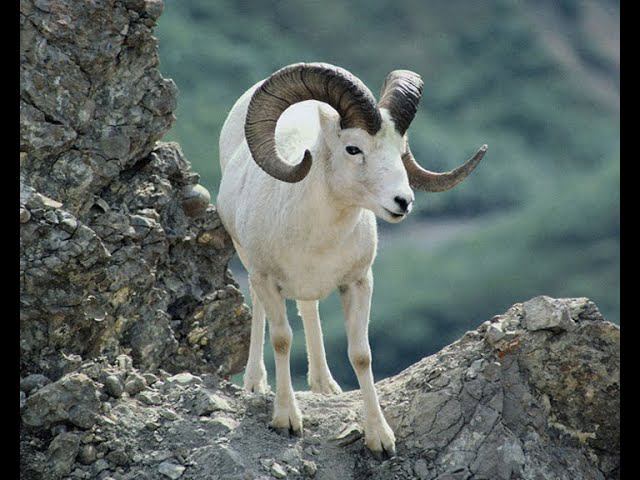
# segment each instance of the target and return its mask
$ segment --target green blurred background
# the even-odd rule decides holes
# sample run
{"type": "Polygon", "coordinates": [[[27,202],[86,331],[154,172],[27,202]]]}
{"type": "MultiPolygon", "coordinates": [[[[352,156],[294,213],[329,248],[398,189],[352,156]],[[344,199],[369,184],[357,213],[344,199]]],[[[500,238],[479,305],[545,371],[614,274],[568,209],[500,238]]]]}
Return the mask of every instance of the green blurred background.
{"type": "MultiPolygon", "coordinates": [[[[426,84],[420,110],[410,129],[412,150],[423,166],[438,171],[457,166],[485,142],[490,151],[472,176],[452,191],[437,194],[417,193],[415,212],[401,225],[380,224],[381,243],[374,269],[375,284],[370,329],[375,379],[394,374],[423,357],[433,353],[512,304],[538,295],[591,297],[609,320],[620,322],[619,176],[619,1],[577,1],[349,0],[281,1],[195,0],[166,0],[158,30],[162,74],[174,79],[180,91],[176,122],[167,139],[177,140],[215,199],[219,185],[218,136],[226,115],[237,98],[250,86],[286,64],[303,61],[322,61],[342,66],[358,76],[377,94],[388,71],[403,68],[420,72],[426,84]]],[[[335,293],[320,304],[329,363],[335,378],[344,389],[358,386],[347,359],[343,317],[335,293]]],[[[295,339],[292,355],[292,374],[297,388],[306,388],[306,356],[301,325],[294,304],[288,306],[295,339]]],[[[246,279],[237,259],[231,266],[246,293],[246,279]]],[[[272,349],[267,346],[267,366],[273,386],[272,349]]]]}

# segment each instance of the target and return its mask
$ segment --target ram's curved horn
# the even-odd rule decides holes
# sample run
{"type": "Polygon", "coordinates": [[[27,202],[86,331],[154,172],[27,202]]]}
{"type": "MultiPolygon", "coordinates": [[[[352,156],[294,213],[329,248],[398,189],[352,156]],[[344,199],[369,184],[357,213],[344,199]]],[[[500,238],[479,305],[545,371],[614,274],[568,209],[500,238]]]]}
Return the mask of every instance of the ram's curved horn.
{"type": "Polygon", "coordinates": [[[266,173],[282,181],[293,183],[302,180],[310,170],[312,159],[309,150],[305,151],[302,161],[298,164],[292,165],[284,161],[277,153],[275,141],[275,129],[279,117],[290,105],[307,100],[318,100],[331,105],[340,115],[342,128],[359,127],[373,135],[381,128],[381,119],[374,97],[367,87],[357,78],[342,68],[322,63],[299,63],[282,68],[266,79],[253,95],[249,105],[245,123],[245,134],[248,145],[254,160],[266,173]]]}
{"type": "MultiPolygon", "coordinates": [[[[395,70],[388,74],[382,88],[379,106],[388,110],[397,130],[401,135],[405,135],[416,113],[423,89],[423,82],[419,74],[406,70],[395,70]]],[[[487,145],[483,145],[473,157],[459,167],[449,172],[440,173],[432,172],[421,167],[414,158],[407,142],[406,151],[402,156],[402,160],[407,171],[410,183],[413,188],[431,192],[442,192],[452,188],[464,180],[475,168],[481,160],[487,150],[487,145]]]]}
{"type": "Polygon", "coordinates": [[[430,192],[440,192],[448,190],[452,188],[464,180],[475,168],[482,159],[487,150],[488,146],[485,144],[477,151],[475,155],[468,160],[462,165],[451,171],[442,173],[432,172],[421,167],[414,158],[407,142],[406,152],[402,156],[402,160],[409,177],[410,185],[414,188],[430,192]]]}
{"type": "Polygon", "coordinates": [[[381,90],[380,100],[378,104],[378,108],[384,108],[388,110],[395,125],[396,130],[403,136],[409,127],[415,116],[422,93],[423,89],[423,82],[419,74],[408,70],[395,70],[388,74],[381,90]]]}

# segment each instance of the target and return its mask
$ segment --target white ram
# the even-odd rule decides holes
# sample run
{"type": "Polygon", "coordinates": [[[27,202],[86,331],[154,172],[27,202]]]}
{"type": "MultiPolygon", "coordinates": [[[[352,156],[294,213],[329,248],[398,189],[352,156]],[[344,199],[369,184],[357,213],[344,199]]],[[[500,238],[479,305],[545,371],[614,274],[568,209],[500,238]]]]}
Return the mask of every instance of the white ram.
{"type": "Polygon", "coordinates": [[[467,163],[448,173],[433,173],[419,166],[409,150],[406,132],[417,110],[423,86],[420,76],[407,70],[395,70],[386,77],[379,104],[361,81],[342,68],[320,63],[288,65],[252,87],[233,105],[220,134],[220,159],[223,175],[217,199],[218,212],[234,243],[241,260],[248,271],[253,308],[250,351],[244,378],[245,389],[263,393],[267,387],[263,355],[265,316],[269,320],[271,343],[275,352],[276,388],[272,426],[301,434],[303,423],[291,383],[289,362],[292,333],[286,314],[285,299],[295,299],[303,320],[309,363],[308,381],[313,392],[338,393],[341,389],[332,377],[326,361],[317,302],[338,288],[344,308],[349,357],[363,394],[365,443],[373,452],[394,454],[396,441],[379,405],[372,372],[368,328],[373,281],[371,268],[377,249],[376,215],[392,224],[403,220],[411,210],[414,197],[411,187],[429,191],[445,191],[460,182],[474,169],[486,151],[485,145],[467,163]]]}

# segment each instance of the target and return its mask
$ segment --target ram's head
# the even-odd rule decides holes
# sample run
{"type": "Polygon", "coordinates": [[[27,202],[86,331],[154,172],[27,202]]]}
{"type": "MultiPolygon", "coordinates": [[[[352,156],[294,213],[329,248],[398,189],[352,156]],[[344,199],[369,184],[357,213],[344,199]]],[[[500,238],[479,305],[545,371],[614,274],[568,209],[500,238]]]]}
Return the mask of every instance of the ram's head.
{"type": "Polygon", "coordinates": [[[311,153],[307,148],[300,163],[292,164],[281,158],[276,149],[275,130],[279,117],[290,105],[308,100],[315,100],[328,104],[333,109],[319,108],[319,117],[323,142],[319,145],[326,154],[325,169],[333,193],[347,204],[351,203],[372,210],[380,217],[390,222],[402,221],[410,211],[414,197],[411,187],[430,192],[439,192],[449,190],[466,178],[482,159],[487,149],[486,145],[482,146],[475,155],[459,167],[449,172],[438,173],[427,170],[420,166],[412,155],[407,138],[407,131],[417,111],[424,84],[419,75],[407,70],[395,70],[388,74],[383,85],[379,103],[359,79],[340,67],[322,63],[299,63],[282,68],[270,76],[255,92],[250,102],[245,124],[245,134],[253,159],[268,174],[282,181],[294,183],[303,180],[310,171],[313,161],[311,153]]]}

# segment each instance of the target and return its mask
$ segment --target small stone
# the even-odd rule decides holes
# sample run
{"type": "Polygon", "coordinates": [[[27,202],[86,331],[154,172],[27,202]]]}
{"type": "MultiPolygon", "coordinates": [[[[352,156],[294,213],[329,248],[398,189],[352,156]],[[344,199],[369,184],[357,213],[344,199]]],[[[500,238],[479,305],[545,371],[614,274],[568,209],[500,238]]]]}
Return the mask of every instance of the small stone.
{"type": "Polygon", "coordinates": [[[54,425],[51,429],[51,433],[54,437],[62,433],[68,432],[67,431],[67,426],[63,424],[57,424],[59,425],[54,425]]]}
{"type": "Polygon", "coordinates": [[[34,393],[38,389],[52,382],[51,380],[45,376],[41,374],[31,374],[26,377],[20,381],[20,390],[21,390],[29,394],[34,393]]]}
{"type": "Polygon", "coordinates": [[[156,20],[161,14],[163,10],[164,5],[161,0],[144,0],[144,7],[145,11],[152,19],[156,20]]]}
{"type": "Polygon", "coordinates": [[[125,383],[124,389],[129,395],[134,396],[145,389],[147,386],[146,381],[143,376],[137,373],[129,374],[125,383]]]}
{"type": "Polygon", "coordinates": [[[26,403],[26,395],[24,391],[20,390],[20,409],[21,411],[24,407],[26,403]]]}
{"type": "Polygon", "coordinates": [[[270,470],[271,466],[274,464],[274,460],[272,459],[266,458],[262,458],[259,460],[261,465],[262,465],[265,470],[270,470]]]}
{"type": "Polygon", "coordinates": [[[162,402],[162,398],[158,392],[144,391],[139,394],[135,397],[144,403],[148,405],[160,405],[162,402]]]}
{"type": "Polygon", "coordinates": [[[77,433],[65,432],[55,437],[49,446],[48,451],[48,461],[51,467],[53,474],[57,477],[65,476],[69,474],[73,465],[80,446],[80,437],[77,433]]]}
{"type": "Polygon", "coordinates": [[[151,373],[145,373],[142,375],[147,383],[147,385],[152,385],[158,382],[159,380],[157,376],[151,373]]]}
{"type": "Polygon", "coordinates": [[[313,461],[307,460],[303,460],[302,463],[302,472],[308,477],[313,477],[316,475],[317,471],[317,467],[315,462],[313,461]]]}
{"type": "Polygon", "coordinates": [[[30,220],[31,216],[30,211],[25,208],[20,208],[20,223],[22,224],[26,223],[30,220]]]}
{"type": "Polygon", "coordinates": [[[173,480],[175,480],[181,477],[185,470],[185,467],[169,461],[163,461],[158,467],[158,471],[163,475],[173,480]]]}
{"type": "Polygon", "coordinates": [[[233,419],[226,417],[216,417],[210,421],[211,423],[226,433],[230,432],[236,429],[239,425],[237,421],[233,419]]]}
{"type": "Polygon", "coordinates": [[[423,459],[420,459],[415,462],[414,467],[414,472],[417,477],[422,480],[426,480],[429,476],[429,471],[427,462],[423,459]]]}
{"type": "Polygon", "coordinates": [[[116,362],[118,366],[121,370],[129,371],[132,369],[132,365],[133,365],[131,357],[125,354],[117,355],[116,362]]]}
{"type": "Polygon", "coordinates": [[[60,223],[61,228],[67,232],[72,233],[77,229],[78,225],[77,221],[72,217],[68,217],[70,218],[64,218],[60,223]]]}
{"type": "Polygon", "coordinates": [[[200,416],[209,414],[215,411],[224,411],[231,412],[233,410],[227,401],[223,398],[206,390],[199,390],[193,401],[193,404],[190,410],[193,413],[200,416]]]}
{"type": "Polygon", "coordinates": [[[349,445],[353,443],[359,439],[363,437],[363,432],[361,427],[357,424],[353,423],[344,428],[337,436],[331,439],[335,443],[340,446],[344,446],[349,445]]]}
{"type": "Polygon", "coordinates": [[[79,462],[85,465],[89,465],[96,461],[97,455],[96,448],[90,444],[86,444],[88,445],[83,445],[79,452],[78,457],[79,462]]]}
{"type": "Polygon", "coordinates": [[[93,470],[96,475],[105,470],[109,470],[109,463],[103,458],[99,458],[93,465],[93,470]]]}
{"type": "Polygon", "coordinates": [[[185,386],[192,384],[202,384],[202,379],[187,372],[183,372],[172,376],[167,379],[166,382],[172,384],[176,384],[180,385],[185,386]]]}
{"type": "Polygon", "coordinates": [[[273,476],[280,479],[284,478],[288,475],[287,474],[283,467],[277,463],[275,461],[271,466],[270,471],[273,476]]]}
{"type": "Polygon", "coordinates": [[[556,332],[569,331],[574,329],[576,325],[567,306],[547,296],[539,296],[527,301],[523,304],[524,312],[524,318],[523,322],[526,328],[531,331],[544,330],[550,330],[556,332]]]}
{"type": "Polygon", "coordinates": [[[300,455],[298,451],[294,448],[288,448],[282,455],[281,457],[282,461],[288,464],[293,464],[298,462],[300,458],[300,455]]]}
{"type": "Polygon", "coordinates": [[[45,220],[49,223],[53,225],[57,225],[59,222],[58,218],[54,210],[49,210],[45,212],[43,216],[45,220]]]}
{"type": "Polygon", "coordinates": [[[210,204],[211,198],[210,194],[206,188],[201,185],[197,184],[195,185],[189,185],[185,187],[182,192],[183,199],[182,206],[185,214],[191,217],[196,217],[202,215],[210,204]]]}
{"type": "Polygon", "coordinates": [[[125,466],[129,464],[129,457],[125,451],[121,450],[115,450],[106,455],[107,460],[116,465],[121,466],[125,466]]]}
{"type": "Polygon", "coordinates": [[[109,375],[105,380],[104,385],[106,390],[108,394],[115,398],[120,398],[124,390],[122,383],[118,377],[114,375],[109,375]]]}
{"type": "Polygon", "coordinates": [[[475,379],[480,371],[481,371],[484,363],[484,359],[479,359],[474,361],[466,372],[466,375],[465,375],[468,380],[475,379]]]}
{"type": "Polygon", "coordinates": [[[491,324],[491,322],[489,321],[485,321],[479,326],[477,330],[481,333],[487,332],[486,331],[491,324]]]}
{"type": "Polygon", "coordinates": [[[42,204],[46,207],[53,208],[55,209],[60,208],[64,205],[63,204],[44,195],[40,194],[39,193],[40,200],[41,198],[42,204]]]}
{"type": "Polygon", "coordinates": [[[156,451],[151,453],[151,458],[156,462],[162,462],[169,459],[173,456],[172,452],[168,450],[159,450],[161,451],[156,451]]]}
{"type": "Polygon", "coordinates": [[[433,449],[430,449],[426,451],[425,455],[426,459],[430,461],[434,461],[437,457],[438,456],[438,452],[437,451],[433,449]]]}
{"type": "Polygon", "coordinates": [[[178,414],[174,411],[170,409],[166,408],[164,408],[159,410],[159,414],[164,418],[168,420],[174,421],[178,419],[179,418],[178,414]]]}
{"type": "Polygon", "coordinates": [[[500,323],[490,324],[486,331],[485,336],[486,341],[491,345],[494,346],[501,340],[505,337],[505,334],[500,323]]]}
{"type": "Polygon", "coordinates": [[[152,420],[145,422],[145,427],[147,430],[154,431],[160,428],[161,424],[153,420],[152,420]]]}

